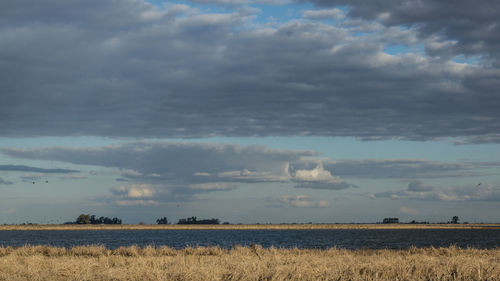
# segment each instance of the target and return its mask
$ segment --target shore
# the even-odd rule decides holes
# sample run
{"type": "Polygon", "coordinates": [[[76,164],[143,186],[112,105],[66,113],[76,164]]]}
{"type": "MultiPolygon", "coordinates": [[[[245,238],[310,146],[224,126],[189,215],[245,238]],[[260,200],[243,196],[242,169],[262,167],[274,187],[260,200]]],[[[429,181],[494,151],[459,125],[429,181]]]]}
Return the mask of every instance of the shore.
{"type": "Polygon", "coordinates": [[[222,249],[218,247],[208,247],[187,248],[179,250],[166,247],[124,247],[113,250],[100,246],[80,246],[69,249],[45,246],[25,246],[17,248],[7,247],[0,247],[0,280],[179,280],[305,280],[499,280],[500,272],[500,248],[487,250],[473,249],[463,249],[454,247],[440,248],[412,248],[405,250],[358,250],[330,249],[326,250],[308,249],[265,249],[257,245],[247,247],[237,246],[231,249],[222,249]]]}
{"type": "Polygon", "coordinates": [[[32,230],[30,231],[39,230],[302,230],[325,229],[500,229],[500,224],[232,224],[226,225],[222,224],[218,225],[179,225],[175,224],[169,225],[126,225],[94,225],[87,224],[83,225],[0,225],[0,231],[15,230],[32,230]]]}

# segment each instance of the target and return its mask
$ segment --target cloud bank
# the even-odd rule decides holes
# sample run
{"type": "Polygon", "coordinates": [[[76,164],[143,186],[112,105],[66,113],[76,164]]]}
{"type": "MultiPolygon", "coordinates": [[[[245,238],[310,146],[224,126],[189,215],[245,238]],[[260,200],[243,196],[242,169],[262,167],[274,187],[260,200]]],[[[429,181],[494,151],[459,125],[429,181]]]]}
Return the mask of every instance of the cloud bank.
{"type": "MultiPolygon", "coordinates": [[[[169,201],[190,200],[198,195],[213,192],[227,192],[238,188],[244,184],[261,184],[282,183],[296,188],[335,191],[359,187],[350,182],[359,179],[390,179],[409,180],[408,189],[394,192],[376,193],[372,197],[411,198],[439,198],[438,194],[441,190],[420,181],[419,179],[428,178],[470,177],[482,174],[483,169],[487,170],[498,166],[499,162],[455,163],[447,163],[417,159],[355,160],[334,160],[323,158],[315,151],[273,149],[263,146],[243,146],[231,144],[209,143],[153,142],[143,141],[92,147],[55,147],[26,149],[22,148],[2,148],[0,152],[11,157],[22,159],[51,160],[75,164],[113,168],[119,176],[117,186],[109,189],[116,203],[123,205],[148,205],[169,201]]],[[[468,199],[484,198],[480,196],[471,195],[468,199]]],[[[90,178],[97,172],[90,172],[90,178]]],[[[452,195],[453,190],[445,194],[452,195]]]]}
{"type": "Polygon", "coordinates": [[[22,165],[0,165],[0,171],[6,171],[25,172],[46,173],[52,174],[56,174],[60,173],[62,174],[75,173],[79,173],[79,171],[77,170],[63,169],[52,169],[33,167],[22,165]]]}
{"type": "Polygon", "coordinates": [[[458,202],[463,201],[490,201],[495,202],[500,201],[500,187],[491,185],[491,184],[471,186],[434,187],[418,181],[413,181],[408,185],[408,189],[404,190],[383,192],[374,194],[371,195],[373,199],[378,198],[390,198],[396,200],[422,200],[458,202]]]}
{"type": "Polygon", "coordinates": [[[346,6],[350,8],[348,15],[354,17],[369,20],[377,20],[387,26],[396,26],[415,27],[420,37],[431,41],[437,37],[442,37],[443,43],[432,42],[426,46],[426,51],[432,56],[447,57],[461,54],[470,55],[481,55],[493,60],[493,64],[498,67],[500,55],[500,40],[497,35],[500,31],[500,2],[493,0],[468,1],[464,0],[449,1],[431,0],[412,0],[408,1],[394,0],[376,0],[372,1],[354,0],[314,0],[305,2],[312,2],[320,6],[346,6]]]}
{"type": "Polygon", "coordinates": [[[301,188],[337,190],[354,187],[338,177],[323,169],[321,164],[314,168],[309,169],[302,164],[317,156],[317,152],[273,149],[262,146],[242,146],[227,144],[205,143],[147,142],[136,142],[123,144],[99,147],[61,147],[30,149],[7,148],[1,150],[4,154],[14,157],[26,159],[55,160],[70,163],[115,168],[120,177],[120,182],[126,181],[129,183],[110,189],[112,201],[118,205],[128,206],[139,205],[154,205],[160,202],[191,200],[201,194],[213,192],[223,192],[233,190],[246,183],[258,184],[285,183],[301,188]]]}
{"type": "Polygon", "coordinates": [[[258,10],[234,9],[224,13],[203,12],[187,5],[167,4],[160,7],[141,0],[51,1],[22,0],[0,2],[0,130],[3,136],[78,136],[177,137],[310,135],[323,136],[349,136],[364,139],[390,138],[424,140],[452,137],[471,138],[471,142],[497,142],[500,133],[498,48],[498,5],[497,1],[421,1],[313,1],[320,6],[330,6],[324,11],[303,11],[304,19],[295,19],[272,25],[253,21],[258,10]],[[457,63],[454,59],[461,55],[473,59],[473,63],[457,63]],[[386,50],[394,45],[406,50],[398,55],[386,50]],[[341,22],[330,24],[315,20],[325,17],[341,22]],[[346,4],[350,10],[346,13],[331,7],[346,4]]]}

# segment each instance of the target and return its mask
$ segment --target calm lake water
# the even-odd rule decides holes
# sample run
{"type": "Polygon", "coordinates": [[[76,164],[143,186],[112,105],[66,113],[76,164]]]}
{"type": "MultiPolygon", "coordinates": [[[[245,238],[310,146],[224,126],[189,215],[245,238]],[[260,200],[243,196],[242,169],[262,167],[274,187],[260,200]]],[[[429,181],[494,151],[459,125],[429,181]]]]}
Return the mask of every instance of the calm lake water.
{"type": "Polygon", "coordinates": [[[437,247],[455,245],[461,247],[486,248],[493,248],[500,247],[500,230],[487,229],[475,230],[450,229],[444,230],[406,230],[401,229],[397,230],[110,230],[88,231],[0,231],[0,245],[6,246],[39,245],[45,245],[71,247],[77,245],[89,245],[94,244],[103,245],[112,249],[122,246],[139,245],[168,246],[176,248],[182,248],[190,246],[212,246],[217,245],[227,248],[237,245],[248,245],[254,243],[260,244],[264,247],[293,248],[319,248],[323,249],[333,247],[352,249],[366,248],[377,249],[387,248],[392,249],[404,249],[413,245],[419,247],[437,247]]]}

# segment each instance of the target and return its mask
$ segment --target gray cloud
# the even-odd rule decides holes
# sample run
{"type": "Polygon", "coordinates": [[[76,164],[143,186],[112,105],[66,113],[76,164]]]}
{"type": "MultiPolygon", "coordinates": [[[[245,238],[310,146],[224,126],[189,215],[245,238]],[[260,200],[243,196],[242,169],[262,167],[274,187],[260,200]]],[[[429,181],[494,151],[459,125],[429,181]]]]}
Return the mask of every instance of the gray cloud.
{"type": "Polygon", "coordinates": [[[344,181],[340,181],[342,182],[335,183],[315,182],[304,182],[299,184],[294,187],[297,188],[304,188],[315,189],[334,190],[338,190],[345,189],[353,187],[357,187],[356,185],[350,184],[344,181]]]}
{"type": "MultiPolygon", "coordinates": [[[[428,185],[416,179],[475,176],[481,173],[482,169],[491,169],[499,166],[498,162],[447,163],[416,159],[354,160],[342,160],[336,161],[322,158],[315,151],[300,151],[273,149],[262,146],[242,146],[230,144],[206,143],[152,142],[133,142],[99,147],[60,147],[27,149],[13,148],[2,148],[0,152],[11,157],[25,159],[62,161],[67,163],[115,168],[120,181],[128,181],[110,189],[111,197],[106,199],[108,203],[123,205],[150,205],[158,203],[196,199],[198,195],[211,192],[224,192],[238,188],[243,183],[267,183],[276,182],[285,183],[296,188],[323,189],[331,191],[357,187],[348,182],[352,179],[412,179],[405,190],[384,192],[373,194],[372,198],[381,197],[432,200],[494,200],[498,190],[492,187],[484,185],[474,189],[461,188],[440,188],[428,185]]],[[[24,180],[35,180],[40,178],[40,174],[25,175],[24,180]]]]}
{"type": "Polygon", "coordinates": [[[302,15],[304,18],[319,19],[330,19],[339,20],[343,18],[344,18],[344,14],[341,10],[337,9],[333,9],[313,10],[309,10],[303,11],[302,15]]]}
{"type": "Polygon", "coordinates": [[[60,179],[71,180],[80,180],[87,179],[87,177],[86,176],[78,175],[66,175],[59,178],[62,178],[60,179]]]}
{"type": "Polygon", "coordinates": [[[1,178],[0,179],[0,185],[9,185],[13,184],[13,182],[4,180],[1,178]]]}
{"type": "Polygon", "coordinates": [[[116,178],[115,180],[118,182],[128,182],[129,180],[122,178],[116,178]]]}
{"type": "MultiPolygon", "coordinates": [[[[392,26],[405,23],[404,13],[396,13],[383,24],[346,19],[345,25],[333,26],[306,20],[291,21],[272,28],[251,24],[252,14],[244,11],[222,14],[205,14],[184,5],[171,5],[159,8],[142,1],[129,0],[73,1],[54,0],[48,1],[23,0],[2,2],[0,6],[0,108],[0,129],[4,136],[72,136],[79,135],[150,137],[261,136],[288,135],[354,136],[365,139],[392,138],[424,140],[445,137],[484,137],[500,133],[500,102],[496,94],[500,82],[498,69],[481,65],[474,67],[420,54],[418,50],[400,56],[388,55],[383,49],[389,45],[400,44],[417,49],[422,43],[429,49],[446,41],[439,39],[419,39],[417,32],[424,33],[423,28],[402,29],[392,26]],[[358,36],[359,30],[369,30],[365,36],[358,36]]],[[[491,23],[497,9],[487,9],[485,20],[470,16],[472,32],[491,23]]],[[[487,39],[486,34],[497,34],[497,27],[492,26],[492,30],[478,35],[486,45],[479,50],[493,55],[493,39],[487,39]]],[[[352,1],[352,16],[374,17],[364,10],[359,1],[352,1]]],[[[472,34],[460,41],[456,48],[473,48],[472,34]]],[[[446,34],[451,38],[457,28],[450,27],[446,34]]],[[[429,23],[429,32],[436,29],[429,23]]],[[[419,23],[418,18],[407,23],[419,23]]]]}
{"type": "MultiPolygon", "coordinates": [[[[93,165],[117,168],[117,173],[121,176],[119,181],[130,181],[118,190],[112,188],[111,193],[127,204],[132,204],[131,200],[145,200],[144,198],[127,198],[124,193],[138,194],[138,188],[148,188],[148,194],[154,194],[156,200],[170,201],[176,199],[188,200],[199,194],[232,190],[238,187],[240,183],[262,183],[279,182],[292,184],[299,188],[307,188],[335,190],[355,187],[340,178],[323,169],[321,164],[311,168],[303,167],[299,164],[317,156],[317,152],[309,151],[297,151],[273,149],[262,146],[242,146],[226,144],[159,142],[137,142],[110,146],[83,148],[62,147],[31,149],[6,148],[1,150],[4,154],[14,157],[27,159],[54,160],[76,164],[93,165]],[[293,166],[289,163],[300,163],[293,166]],[[300,165],[300,169],[294,167],[300,165]]],[[[146,202],[139,201],[138,205],[146,202]]]]}
{"type": "Polygon", "coordinates": [[[5,148],[0,151],[8,156],[27,159],[54,160],[78,164],[118,168],[117,172],[121,179],[156,183],[168,181],[185,184],[216,182],[246,182],[250,183],[269,182],[293,182],[299,188],[340,189],[356,186],[345,182],[344,178],[372,178],[376,179],[391,178],[412,179],[423,178],[463,177],[480,175],[483,168],[490,169],[500,164],[496,162],[465,162],[451,163],[414,159],[347,160],[337,160],[321,159],[319,154],[313,151],[299,151],[272,149],[262,146],[241,146],[229,144],[205,143],[149,142],[134,142],[110,146],[78,148],[74,147],[61,147],[30,149],[5,148]]]}
{"type": "Polygon", "coordinates": [[[46,175],[42,173],[36,173],[34,174],[25,174],[21,176],[20,175],[20,179],[24,182],[31,182],[35,183],[38,182],[44,178],[45,178],[46,175]]]}
{"type": "Polygon", "coordinates": [[[14,157],[29,159],[54,160],[76,164],[93,165],[119,168],[120,175],[128,179],[156,181],[173,180],[183,180],[195,183],[219,180],[250,182],[286,181],[290,179],[288,173],[288,163],[299,161],[304,157],[316,156],[317,152],[307,151],[295,151],[272,149],[261,146],[242,146],[227,144],[188,143],[164,142],[138,142],[118,145],[86,148],[62,147],[31,149],[6,148],[1,150],[5,154],[14,157]]]}
{"type": "Polygon", "coordinates": [[[437,56],[452,56],[461,54],[486,56],[484,59],[495,60],[497,64],[500,57],[500,40],[497,36],[500,32],[500,3],[495,0],[470,1],[466,0],[447,1],[433,0],[412,0],[408,1],[394,0],[377,0],[373,1],[353,0],[312,0],[311,2],[324,6],[348,5],[350,9],[349,16],[362,18],[368,20],[377,20],[389,26],[404,26],[416,28],[420,36],[429,39],[443,37],[448,43],[441,43],[433,42],[425,47],[429,54],[437,56]]]}
{"type": "Polygon", "coordinates": [[[490,135],[484,136],[479,136],[467,137],[463,139],[452,142],[456,145],[478,144],[496,143],[500,143],[500,134],[494,134],[490,135]]]}
{"type": "Polygon", "coordinates": [[[74,173],[78,173],[80,172],[76,170],[64,169],[57,169],[59,168],[54,169],[50,169],[33,167],[22,165],[0,165],[0,171],[7,171],[26,172],[43,173],[56,174],[60,173],[63,174],[74,173]]]}
{"type": "Polygon", "coordinates": [[[249,7],[245,5],[251,4],[258,4],[277,5],[289,4],[293,1],[287,0],[190,0],[190,2],[198,3],[203,4],[217,5],[229,7],[242,6],[249,7]]]}
{"type": "Polygon", "coordinates": [[[304,208],[325,208],[331,206],[328,202],[324,200],[314,200],[308,196],[304,195],[300,195],[292,196],[288,195],[284,195],[277,198],[268,198],[269,202],[279,203],[273,206],[280,207],[289,206],[287,207],[304,208]]]}
{"type": "Polygon", "coordinates": [[[451,163],[432,161],[421,159],[382,159],[378,160],[354,160],[332,161],[326,161],[324,165],[326,169],[339,176],[349,178],[370,178],[374,179],[391,178],[431,178],[454,177],[463,177],[476,176],[481,174],[480,169],[485,166],[478,163],[451,163]]]}
{"type": "Polygon", "coordinates": [[[407,190],[391,191],[376,193],[371,196],[374,198],[383,198],[415,200],[425,200],[448,201],[500,201],[500,188],[489,184],[485,185],[469,186],[440,187],[442,188],[431,187],[419,181],[416,185],[420,187],[420,188],[415,188],[414,184],[410,183],[407,190]],[[429,188],[421,188],[423,186],[427,186],[429,188]]]}
{"type": "Polygon", "coordinates": [[[433,189],[433,187],[429,185],[425,184],[420,181],[416,180],[414,180],[408,184],[408,191],[417,192],[425,192],[432,191],[433,189]]]}

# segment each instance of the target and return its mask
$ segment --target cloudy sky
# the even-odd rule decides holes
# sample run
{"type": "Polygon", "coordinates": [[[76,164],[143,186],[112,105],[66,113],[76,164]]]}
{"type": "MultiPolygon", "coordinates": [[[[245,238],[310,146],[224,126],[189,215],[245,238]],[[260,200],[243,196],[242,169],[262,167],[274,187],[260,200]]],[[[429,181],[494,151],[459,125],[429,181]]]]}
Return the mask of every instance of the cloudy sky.
{"type": "Polygon", "coordinates": [[[398,217],[403,221],[448,221],[455,215],[468,222],[500,222],[500,2],[496,0],[372,0],[194,0],[190,1],[132,0],[8,0],[0,2],[0,223],[59,223],[75,219],[81,213],[121,217],[125,223],[152,222],[166,215],[172,222],[184,217],[215,218],[235,223],[328,222],[375,222],[387,217],[398,217]]]}

